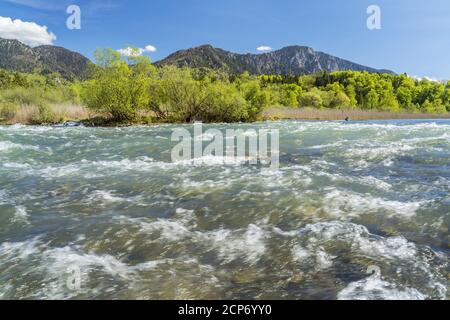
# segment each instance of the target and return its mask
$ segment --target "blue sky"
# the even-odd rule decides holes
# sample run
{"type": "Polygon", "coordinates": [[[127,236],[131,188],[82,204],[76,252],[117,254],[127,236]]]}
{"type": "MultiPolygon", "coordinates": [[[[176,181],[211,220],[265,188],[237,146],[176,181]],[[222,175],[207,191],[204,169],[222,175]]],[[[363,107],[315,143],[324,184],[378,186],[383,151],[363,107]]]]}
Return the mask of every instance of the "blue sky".
{"type": "Polygon", "coordinates": [[[450,51],[450,1],[446,0],[280,0],[139,0],[130,1],[107,0],[0,0],[0,16],[35,23],[46,28],[57,37],[53,43],[82,53],[90,57],[97,47],[123,48],[130,45],[142,48],[150,44],[158,50],[149,54],[154,62],[177,50],[207,43],[227,50],[244,53],[257,53],[256,48],[263,45],[278,49],[288,45],[306,45],[318,50],[373,67],[390,69],[400,73],[406,72],[411,75],[424,76],[440,79],[450,79],[450,64],[448,58],[450,51]],[[82,11],[82,30],[68,30],[66,26],[66,7],[71,4],[79,5],[82,11]],[[367,6],[375,4],[381,8],[383,29],[370,31],[366,28],[367,6]]]}

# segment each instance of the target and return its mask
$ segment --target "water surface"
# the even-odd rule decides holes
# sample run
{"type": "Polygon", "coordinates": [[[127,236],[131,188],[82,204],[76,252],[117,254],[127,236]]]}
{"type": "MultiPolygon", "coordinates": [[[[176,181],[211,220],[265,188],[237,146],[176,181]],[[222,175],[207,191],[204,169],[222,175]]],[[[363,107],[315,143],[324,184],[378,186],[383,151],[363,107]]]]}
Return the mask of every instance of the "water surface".
{"type": "Polygon", "coordinates": [[[18,126],[0,127],[0,299],[343,299],[448,299],[449,274],[450,170],[450,121],[310,122],[285,121],[242,125],[210,125],[205,128],[280,129],[280,170],[272,172],[262,171],[258,167],[211,160],[207,164],[170,163],[172,125],[124,128],[63,128],[18,126]],[[67,283],[73,267],[80,268],[81,287],[77,291],[67,283]],[[367,269],[380,270],[380,276],[367,274],[367,269]]]}

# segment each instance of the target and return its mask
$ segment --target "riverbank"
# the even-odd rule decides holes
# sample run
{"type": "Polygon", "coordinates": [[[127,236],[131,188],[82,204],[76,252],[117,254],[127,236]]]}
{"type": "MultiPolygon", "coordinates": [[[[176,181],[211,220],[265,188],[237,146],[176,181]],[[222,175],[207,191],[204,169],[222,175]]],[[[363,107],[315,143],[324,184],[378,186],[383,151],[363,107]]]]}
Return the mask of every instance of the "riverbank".
{"type": "Polygon", "coordinates": [[[347,109],[325,109],[303,108],[272,107],[262,112],[261,117],[265,120],[342,120],[348,118],[352,120],[384,120],[407,119],[446,119],[450,118],[450,113],[442,114],[418,113],[398,112],[400,113],[388,112],[373,110],[347,109]]]}
{"type": "MultiPolygon", "coordinates": [[[[87,126],[123,126],[142,125],[154,123],[164,123],[153,118],[151,113],[141,113],[135,120],[126,122],[118,122],[100,115],[91,111],[85,106],[69,104],[52,105],[43,109],[35,106],[25,106],[19,107],[7,113],[0,113],[0,125],[7,125],[22,124],[26,125],[61,124],[70,121],[82,123],[87,126]]],[[[418,113],[413,113],[403,112],[397,113],[374,110],[346,109],[326,109],[304,108],[274,107],[270,107],[264,111],[258,116],[257,120],[263,121],[280,120],[316,120],[320,121],[329,120],[342,120],[348,118],[352,120],[384,120],[407,119],[446,119],[450,118],[450,113],[442,114],[418,113]]]]}
{"type": "Polygon", "coordinates": [[[28,125],[53,124],[59,124],[68,121],[78,121],[80,122],[97,116],[87,108],[85,106],[73,104],[52,104],[47,106],[26,105],[14,107],[9,106],[2,108],[0,105],[0,124],[7,125],[21,124],[28,125]]]}

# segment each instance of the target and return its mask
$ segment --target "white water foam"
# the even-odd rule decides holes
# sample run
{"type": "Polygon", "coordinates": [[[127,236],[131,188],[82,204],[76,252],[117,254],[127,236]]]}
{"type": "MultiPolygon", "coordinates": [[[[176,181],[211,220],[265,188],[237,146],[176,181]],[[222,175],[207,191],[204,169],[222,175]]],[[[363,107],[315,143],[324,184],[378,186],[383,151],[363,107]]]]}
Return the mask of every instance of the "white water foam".
{"type": "Polygon", "coordinates": [[[39,148],[34,146],[18,144],[10,142],[11,141],[0,141],[0,151],[7,151],[15,149],[26,150],[39,150],[39,148]]]}
{"type": "Polygon", "coordinates": [[[351,283],[344,289],[338,293],[338,299],[341,300],[425,300],[427,297],[414,288],[409,288],[399,289],[395,284],[387,282],[375,277],[368,277],[370,278],[351,283]]]}
{"type": "Polygon", "coordinates": [[[320,247],[316,248],[310,244],[307,249],[299,245],[294,246],[292,253],[293,260],[302,265],[306,264],[310,264],[314,267],[316,271],[320,271],[325,270],[333,266],[333,262],[334,256],[328,254],[324,249],[320,247]]]}
{"type": "Polygon", "coordinates": [[[113,190],[96,190],[89,195],[85,200],[86,203],[91,204],[99,204],[104,207],[110,204],[129,203],[138,206],[143,206],[147,205],[143,202],[143,196],[140,195],[136,196],[121,197],[116,195],[117,192],[113,190]]]}
{"type": "MultiPolygon", "coordinates": [[[[80,247],[74,246],[68,246],[56,248],[49,248],[47,244],[43,242],[38,238],[25,241],[13,243],[5,242],[0,245],[0,257],[5,265],[12,272],[17,272],[13,268],[22,268],[29,263],[33,263],[32,268],[25,272],[20,271],[25,279],[29,274],[37,272],[42,278],[42,285],[33,289],[32,298],[45,299],[67,299],[74,298],[80,294],[87,294],[94,297],[104,290],[111,290],[107,288],[92,287],[89,284],[93,276],[99,272],[115,279],[126,281],[131,286],[135,283],[139,282],[140,278],[139,273],[145,271],[151,270],[163,264],[172,263],[173,259],[164,259],[152,261],[148,261],[134,265],[128,265],[112,255],[104,254],[86,253],[80,247]],[[77,268],[80,272],[81,285],[79,290],[70,290],[67,286],[66,281],[70,275],[68,268],[77,268]]],[[[8,281],[0,284],[0,289],[5,296],[9,296],[8,290],[12,290],[14,286],[8,281]]],[[[26,288],[27,284],[22,285],[26,288]]]]}
{"type": "Polygon", "coordinates": [[[427,203],[426,201],[404,202],[387,200],[380,198],[374,197],[369,194],[359,194],[348,191],[336,189],[332,189],[324,196],[324,208],[327,213],[334,217],[342,218],[349,217],[353,217],[376,212],[382,210],[386,211],[388,215],[409,218],[413,217],[421,207],[427,203]]]}
{"type": "Polygon", "coordinates": [[[219,230],[206,234],[206,240],[211,241],[212,245],[217,249],[221,258],[227,263],[231,262],[241,257],[243,257],[247,262],[252,264],[256,263],[266,250],[266,246],[264,242],[267,234],[259,227],[253,224],[248,226],[247,230],[243,234],[240,232],[233,232],[229,230],[219,230]]]}
{"type": "Polygon", "coordinates": [[[268,235],[262,228],[252,224],[245,229],[233,230],[221,229],[205,232],[196,231],[196,219],[193,211],[179,208],[176,216],[172,219],[158,219],[150,222],[145,218],[133,218],[122,216],[116,218],[120,223],[125,224],[138,225],[142,234],[155,235],[159,235],[160,239],[165,242],[171,243],[190,240],[202,245],[208,250],[212,250],[218,253],[219,258],[228,263],[241,258],[252,264],[256,263],[265,252],[266,250],[265,240],[268,235]]]}
{"type": "MultiPolygon", "coordinates": [[[[334,221],[307,225],[296,234],[303,243],[302,248],[307,248],[307,255],[311,256],[317,253],[324,252],[331,257],[336,248],[348,248],[351,255],[371,260],[381,268],[384,266],[388,269],[391,264],[402,266],[403,273],[411,273],[410,282],[417,276],[418,282],[413,282],[409,284],[415,287],[420,286],[421,290],[426,290],[428,294],[432,294],[434,298],[445,299],[447,292],[447,288],[445,284],[445,275],[441,274],[438,269],[443,268],[445,271],[445,264],[436,269],[430,265],[431,259],[439,257],[429,248],[419,248],[413,243],[408,241],[403,237],[392,237],[386,238],[370,234],[366,227],[350,223],[334,221]]],[[[292,254],[294,259],[298,258],[298,252],[294,246],[292,254]]],[[[366,283],[362,283],[349,287],[349,292],[354,289],[366,283]]],[[[292,236],[292,232],[284,233],[287,236],[292,236]]],[[[390,290],[392,294],[399,292],[390,290]]],[[[415,291],[407,291],[408,295],[415,291]]],[[[299,251],[305,256],[305,251],[299,251]]],[[[283,232],[278,231],[278,234],[283,234],[283,232]]]]}
{"type": "Polygon", "coordinates": [[[11,219],[12,222],[22,223],[26,224],[30,224],[29,219],[28,221],[29,216],[27,212],[27,209],[23,206],[16,206],[15,209],[15,213],[13,217],[11,219]]]}
{"type": "Polygon", "coordinates": [[[174,242],[180,241],[193,235],[190,229],[195,227],[195,218],[194,211],[181,208],[176,209],[176,215],[174,219],[157,219],[151,222],[146,218],[132,218],[125,216],[114,218],[123,224],[138,225],[142,233],[152,235],[158,233],[165,241],[174,242]]]}
{"type": "Polygon", "coordinates": [[[352,223],[338,222],[325,222],[309,225],[300,230],[301,235],[307,235],[309,243],[313,243],[315,245],[332,244],[333,241],[342,241],[350,243],[353,251],[365,256],[394,260],[398,259],[409,260],[413,261],[417,253],[417,249],[415,245],[402,237],[396,237],[384,238],[371,235],[366,227],[352,223]]]}

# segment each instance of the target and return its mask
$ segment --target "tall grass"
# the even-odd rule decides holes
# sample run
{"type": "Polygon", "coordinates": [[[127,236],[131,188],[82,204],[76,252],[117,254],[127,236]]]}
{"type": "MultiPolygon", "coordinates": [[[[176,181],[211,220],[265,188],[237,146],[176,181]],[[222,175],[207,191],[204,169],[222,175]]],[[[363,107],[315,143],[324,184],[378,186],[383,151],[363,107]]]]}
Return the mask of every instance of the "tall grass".
{"type": "Polygon", "coordinates": [[[26,105],[18,106],[0,107],[0,122],[7,124],[51,124],[62,123],[66,121],[80,121],[88,119],[94,115],[85,107],[80,105],[66,104],[56,104],[54,105],[44,106],[26,105]]]}
{"type": "Polygon", "coordinates": [[[0,93],[0,104],[13,104],[18,106],[25,105],[33,105],[38,106],[54,104],[64,102],[75,102],[76,97],[73,91],[66,87],[61,86],[57,88],[37,87],[23,88],[25,87],[17,87],[9,89],[3,90],[0,93]]]}
{"type": "Polygon", "coordinates": [[[60,87],[30,87],[29,88],[19,87],[12,88],[0,91],[0,122],[11,124],[21,123],[26,124],[59,123],[70,120],[82,120],[87,119],[91,116],[87,108],[83,107],[76,103],[77,99],[75,94],[70,88],[62,86],[60,87]]]}
{"type": "Polygon", "coordinates": [[[375,110],[347,109],[328,109],[306,108],[271,107],[264,111],[261,115],[262,119],[270,120],[281,119],[315,120],[342,120],[347,118],[347,117],[353,120],[390,119],[425,119],[450,118],[450,114],[409,113],[405,112],[387,112],[375,110]]]}

